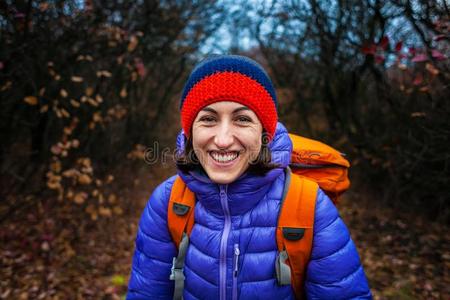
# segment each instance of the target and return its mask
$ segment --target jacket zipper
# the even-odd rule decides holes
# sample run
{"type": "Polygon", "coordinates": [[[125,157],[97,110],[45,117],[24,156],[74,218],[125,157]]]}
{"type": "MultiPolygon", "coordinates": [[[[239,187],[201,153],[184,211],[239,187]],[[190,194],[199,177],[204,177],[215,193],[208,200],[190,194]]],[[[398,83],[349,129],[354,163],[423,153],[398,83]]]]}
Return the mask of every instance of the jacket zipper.
{"type": "Polygon", "coordinates": [[[237,285],[238,267],[239,257],[240,253],[239,246],[238,244],[234,244],[234,261],[233,280],[233,287],[232,300],[236,300],[238,299],[237,292],[237,285]]]}
{"type": "Polygon", "coordinates": [[[220,273],[219,272],[220,291],[219,289],[220,300],[226,300],[226,286],[227,268],[226,264],[228,239],[231,228],[231,218],[228,205],[227,192],[227,185],[219,185],[220,189],[220,199],[225,218],[224,228],[221,239],[220,250],[220,269],[219,267],[220,273]]]}

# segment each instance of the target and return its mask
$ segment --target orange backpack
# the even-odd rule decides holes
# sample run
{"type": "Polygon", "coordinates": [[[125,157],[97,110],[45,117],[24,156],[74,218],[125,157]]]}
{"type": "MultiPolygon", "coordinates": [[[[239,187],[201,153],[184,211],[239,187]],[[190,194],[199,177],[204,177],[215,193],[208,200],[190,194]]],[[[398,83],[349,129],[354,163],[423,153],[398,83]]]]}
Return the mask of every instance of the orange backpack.
{"type": "MultiPolygon", "coordinates": [[[[351,185],[347,176],[349,163],[340,153],[331,147],[320,142],[295,135],[289,133],[293,146],[290,168],[286,168],[286,177],[281,209],[279,213],[276,234],[276,240],[279,253],[276,263],[276,273],[278,282],[281,286],[291,284],[297,299],[303,299],[303,282],[311,252],[313,237],[314,214],[317,191],[319,186],[336,204],[339,196],[351,185]]],[[[184,285],[184,276],[183,272],[184,258],[189,242],[189,237],[194,224],[194,217],[195,195],[187,187],[180,177],[177,177],[172,188],[168,208],[168,227],[173,240],[178,249],[178,256],[173,258],[173,262],[170,279],[175,281],[174,299],[181,299],[184,285]]]]}
{"type": "Polygon", "coordinates": [[[330,198],[336,205],[339,201],[339,196],[348,189],[350,185],[350,181],[348,177],[348,170],[350,163],[344,158],[345,154],[339,152],[333,148],[321,142],[303,137],[293,134],[288,134],[293,144],[293,148],[290,166],[294,173],[311,180],[316,181],[319,186],[330,198]]]}

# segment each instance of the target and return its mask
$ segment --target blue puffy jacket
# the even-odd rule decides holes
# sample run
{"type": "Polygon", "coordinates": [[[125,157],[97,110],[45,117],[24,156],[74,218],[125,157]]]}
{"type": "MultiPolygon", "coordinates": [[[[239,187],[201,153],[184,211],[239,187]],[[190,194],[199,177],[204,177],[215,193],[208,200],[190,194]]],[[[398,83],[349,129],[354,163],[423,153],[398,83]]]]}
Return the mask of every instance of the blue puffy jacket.
{"type": "MultiPolygon", "coordinates": [[[[195,222],[190,238],[190,243],[186,256],[184,272],[186,276],[183,299],[295,299],[291,286],[279,286],[275,274],[275,263],[277,252],[275,232],[285,178],[283,168],[277,168],[270,171],[263,176],[250,175],[245,173],[233,183],[226,185],[215,184],[205,176],[197,173],[179,174],[188,186],[196,194],[195,222]]],[[[346,227],[333,204],[323,192],[319,189],[316,206],[312,254],[306,272],[305,291],[308,299],[371,299],[371,293],[357,251],[346,227]]],[[[138,230],[127,299],[173,299],[174,282],[169,279],[173,258],[178,254],[167,227],[167,214],[168,202],[175,175],[156,188],[147,204],[140,221],[138,230]]],[[[272,155],[272,161],[284,167],[288,165],[292,149],[292,144],[284,127],[279,122],[273,142],[269,145],[272,155]]],[[[182,136],[178,136],[178,149],[183,147],[182,136]]]]}

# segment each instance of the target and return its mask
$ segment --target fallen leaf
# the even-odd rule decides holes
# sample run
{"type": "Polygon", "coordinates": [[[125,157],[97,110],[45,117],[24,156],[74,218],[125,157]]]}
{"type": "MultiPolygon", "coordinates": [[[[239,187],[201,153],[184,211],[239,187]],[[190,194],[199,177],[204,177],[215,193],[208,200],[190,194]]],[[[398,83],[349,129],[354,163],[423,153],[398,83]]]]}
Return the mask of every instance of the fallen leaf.
{"type": "Polygon", "coordinates": [[[97,107],[99,105],[93,98],[89,97],[87,97],[87,102],[91,105],[95,107],[97,107]]]}
{"type": "Polygon", "coordinates": [[[127,48],[128,52],[130,52],[134,51],[138,44],[138,40],[136,36],[132,35],[134,36],[131,36],[130,41],[127,48]]]}
{"type": "Polygon", "coordinates": [[[78,170],[72,168],[67,170],[62,173],[63,176],[69,178],[77,177],[80,173],[78,170]]]}
{"type": "Polygon", "coordinates": [[[12,82],[10,81],[8,81],[2,86],[1,91],[4,91],[8,89],[12,86],[12,82]]]}
{"type": "Polygon", "coordinates": [[[78,108],[80,105],[81,104],[77,101],[73,99],[71,99],[70,102],[72,106],[78,108]]]}
{"type": "Polygon", "coordinates": [[[110,183],[114,180],[114,176],[112,175],[108,175],[106,179],[107,184],[108,183],[110,183]]]}
{"type": "Polygon", "coordinates": [[[41,249],[42,251],[47,252],[50,250],[50,246],[48,242],[46,241],[44,241],[41,245],[41,249]]]}
{"type": "Polygon", "coordinates": [[[119,286],[125,285],[126,281],[124,276],[120,275],[114,275],[111,279],[111,281],[114,285],[119,286]]]}
{"type": "Polygon", "coordinates": [[[439,74],[439,70],[434,67],[431,63],[427,63],[425,67],[426,67],[427,71],[428,71],[434,76],[438,75],[439,74]]]}
{"type": "Polygon", "coordinates": [[[92,181],[91,177],[89,175],[85,174],[81,174],[78,178],[78,182],[83,185],[89,185],[92,181]]]}
{"type": "Polygon", "coordinates": [[[100,206],[99,209],[99,214],[102,216],[107,217],[111,217],[112,214],[111,209],[106,207],[100,206]]]}
{"type": "Polygon", "coordinates": [[[80,143],[79,144],[79,140],[75,139],[73,140],[72,141],[72,147],[74,148],[78,148],[80,143]]]}
{"type": "Polygon", "coordinates": [[[63,108],[62,107],[61,112],[62,116],[66,118],[69,118],[70,116],[69,112],[63,108]]]}
{"type": "Polygon", "coordinates": [[[106,77],[108,78],[112,76],[112,75],[109,71],[105,70],[100,70],[102,71],[97,71],[96,75],[98,76],[96,77],[106,77]]]}
{"type": "Polygon", "coordinates": [[[61,188],[60,177],[61,176],[54,176],[48,181],[47,182],[47,186],[48,188],[53,190],[57,190],[61,188]]]}
{"type": "Polygon", "coordinates": [[[71,79],[73,82],[78,82],[76,83],[83,82],[83,78],[79,76],[72,76],[71,79]]]}
{"type": "Polygon", "coordinates": [[[81,192],[77,193],[74,197],[74,201],[75,203],[80,205],[84,203],[88,196],[87,193],[83,192],[81,192]]]}
{"type": "Polygon", "coordinates": [[[111,204],[115,204],[117,199],[116,195],[114,194],[110,194],[108,197],[108,202],[111,204]]]}
{"type": "Polygon", "coordinates": [[[126,87],[123,87],[120,92],[120,97],[123,98],[127,97],[127,92],[126,87]]]}
{"type": "Polygon", "coordinates": [[[51,150],[52,153],[56,155],[59,155],[60,154],[62,150],[61,147],[60,147],[57,145],[53,145],[50,150],[51,150]]]}
{"type": "Polygon", "coordinates": [[[33,96],[26,96],[24,99],[24,101],[28,104],[32,106],[34,106],[38,104],[38,100],[37,97],[33,96]]]}
{"type": "Polygon", "coordinates": [[[49,105],[43,105],[40,109],[40,113],[44,113],[47,112],[49,107],[47,106],[49,105]]]}
{"type": "Polygon", "coordinates": [[[100,112],[95,112],[93,115],[93,121],[96,122],[100,122],[102,121],[102,117],[100,112]]]}
{"type": "Polygon", "coordinates": [[[60,161],[56,161],[50,164],[50,170],[51,170],[56,173],[59,173],[60,172],[62,168],[61,163],[60,161]]]}
{"type": "Polygon", "coordinates": [[[94,88],[90,87],[87,87],[85,90],[85,94],[89,97],[93,95],[94,91],[94,88]]]}
{"type": "Polygon", "coordinates": [[[116,215],[122,215],[123,213],[123,209],[121,207],[117,206],[116,205],[113,209],[113,210],[116,215]]]}
{"type": "Polygon", "coordinates": [[[411,117],[425,117],[426,115],[426,113],[422,112],[413,112],[412,114],[411,112],[411,117]]]}

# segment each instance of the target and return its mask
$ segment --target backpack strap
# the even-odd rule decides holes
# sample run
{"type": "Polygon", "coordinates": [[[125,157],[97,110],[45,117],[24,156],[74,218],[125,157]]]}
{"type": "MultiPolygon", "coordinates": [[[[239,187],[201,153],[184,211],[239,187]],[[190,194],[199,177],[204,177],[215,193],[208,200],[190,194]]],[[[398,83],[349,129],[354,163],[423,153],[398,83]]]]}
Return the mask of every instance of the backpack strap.
{"type": "Polygon", "coordinates": [[[189,190],[181,178],[177,176],[173,185],[168,206],[168,228],[175,244],[178,249],[178,256],[173,258],[170,279],[171,280],[175,281],[174,294],[173,299],[176,300],[182,299],[185,278],[183,272],[185,257],[189,244],[189,236],[192,230],[194,219],[195,194],[189,190]]]}
{"type": "Polygon", "coordinates": [[[303,299],[304,279],[307,265],[309,261],[312,247],[315,206],[318,188],[318,184],[310,180],[301,177],[292,173],[288,167],[286,173],[285,191],[288,186],[288,189],[281,207],[279,214],[276,236],[278,249],[280,253],[276,265],[277,278],[280,285],[286,285],[291,284],[297,299],[303,299]]]}
{"type": "Polygon", "coordinates": [[[175,180],[172,188],[168,206],[168,229],[177,248],[178,248],[182,240],[183,234],[185,231],[189,236],[192,229],[194,221],[195,194],[189,190],[181,178],[178,175],[175,180]]]}

